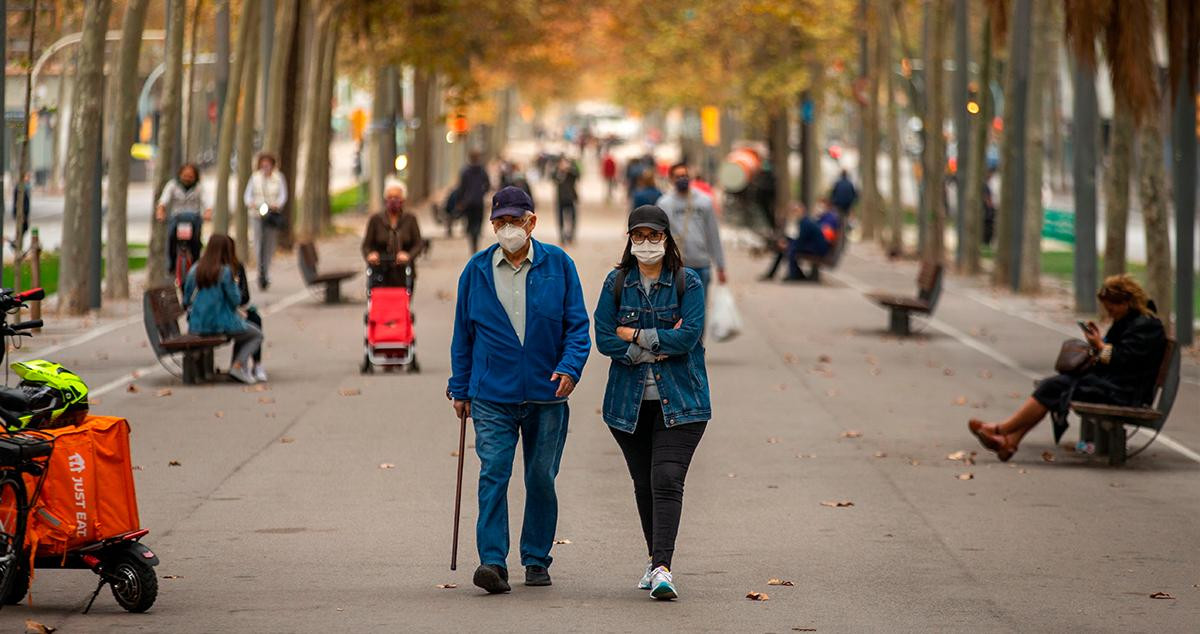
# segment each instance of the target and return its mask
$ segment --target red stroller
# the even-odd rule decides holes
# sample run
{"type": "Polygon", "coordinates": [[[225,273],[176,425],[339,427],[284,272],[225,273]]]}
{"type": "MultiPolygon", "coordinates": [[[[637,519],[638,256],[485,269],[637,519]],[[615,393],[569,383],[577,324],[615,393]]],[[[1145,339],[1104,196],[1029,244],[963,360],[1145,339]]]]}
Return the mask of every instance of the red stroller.
{"type": "Polygon", "coordinates": [[[415,349],[414,319],[411,311],[412,275],[412,265],[397,265],[392,258],[384,258],[380,263],[368,267],[367,284],[368,307],[364,319],[366,329],[364,341],[364,354],[360,369],[363,374],[372,373],[377,365],[387,370],[405,369],[411,372],[420,372],[415,349]]]}

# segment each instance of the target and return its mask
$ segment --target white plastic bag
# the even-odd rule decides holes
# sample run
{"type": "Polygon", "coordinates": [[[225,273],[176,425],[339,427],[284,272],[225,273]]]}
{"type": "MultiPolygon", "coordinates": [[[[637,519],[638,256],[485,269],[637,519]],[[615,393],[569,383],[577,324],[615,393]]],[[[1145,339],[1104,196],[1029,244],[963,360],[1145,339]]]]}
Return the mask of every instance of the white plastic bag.
{"type": "Polygon", "coordinates": [[[713,285],[707,319],[707,328],[709,332],[718,342],[730,340],[742,332],[743,323],[732,293],[727,285],[713,285]]]}

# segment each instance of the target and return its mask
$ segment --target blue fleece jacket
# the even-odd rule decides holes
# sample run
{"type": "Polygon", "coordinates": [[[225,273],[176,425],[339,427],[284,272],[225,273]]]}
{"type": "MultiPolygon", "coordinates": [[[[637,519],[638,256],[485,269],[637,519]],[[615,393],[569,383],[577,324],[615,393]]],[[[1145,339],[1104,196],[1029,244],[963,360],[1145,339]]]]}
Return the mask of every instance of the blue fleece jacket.
{"type": "Polygon", "coordinates": [[[589,320],[576,268],[569,256],[558,247],[534,241],[536,256],[526,279],[526,329],[523,346],[495,292],[493,256],[499,245],[493,245],[471,257],[460,277],[451,352],[452,373],[447,392],[452,398],[466,400],[478,399],[497,403],[554,402],[565,400],[554,395],[559,384],[549,378],[555,373],[565,374],[578,382],[590,351],[589,320]]]}

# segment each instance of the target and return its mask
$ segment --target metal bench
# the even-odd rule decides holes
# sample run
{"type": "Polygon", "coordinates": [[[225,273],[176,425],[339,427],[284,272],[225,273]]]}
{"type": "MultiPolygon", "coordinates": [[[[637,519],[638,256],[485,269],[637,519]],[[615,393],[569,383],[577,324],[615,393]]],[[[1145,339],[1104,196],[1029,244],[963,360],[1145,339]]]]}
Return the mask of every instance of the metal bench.
{"type": "Polygon", "coordinates": [[[306,285],[310,287],[323,287],[323,302],[331,304],[340,302],[340,283],[357,275],[355,271],[318,272],[318,255],[314,244],[310,242],[298,243],[298,254],[299,268],[306,285]]]}
{"type": "Polygon", "coordinates": [[[917,297],[910,297],[879,293],[869,293],[867,297],[890,311],[889,332],[901,336],[911,335],[910,315],[914,313],[932,315],[937,305],[942,289],[944,267],[939,263],[926,261],[922,263],[917,279],[918,293],[917,297]]]}
{"type": "Polygon", "coordinates": [[[179,325],[180,317],[185,315],[175,287],[159,287],[146,290],[143,297],[143,310],[144,322],[150,346],[162,366],[186,384],[194,384],[213,380],[216,374],[212,350],[230,340],[226,335],[201,335],[183,334],[179,325]]]}
{"type": "Polygon", "coordinates": [[[1180,380],[1180,351],[1177,342],[1168,337],[1156,380],[1151,405],[1144,407],[1132,407],[1074,401],[1069,406],[1082,418],[1080,432],[1082,442],[1095,442],[1096,454],[1107,454],[1109,466],[1121,466],[1129,458],[1141,453],[1157,438],[1169,415],[1176,397],[1180,380]],[[1131,453],[1127,452],[1127,440],[1132,434],[1126,435],[1126,425],[1136,428],[1154,429],[1154,435],[1145,445],[1131,453]]]}
{"type": "Polygon", "coordinates": [[[848,243],[847,232],[844,227],[837,234],[835,245],[823,256],[804,253],[796,255],[797,262],[808,264],[809,268],[805,275],[804,281],[815,282],[820,281],[820,269],[825,268],[832,269],[836,267],[848,243]]]}

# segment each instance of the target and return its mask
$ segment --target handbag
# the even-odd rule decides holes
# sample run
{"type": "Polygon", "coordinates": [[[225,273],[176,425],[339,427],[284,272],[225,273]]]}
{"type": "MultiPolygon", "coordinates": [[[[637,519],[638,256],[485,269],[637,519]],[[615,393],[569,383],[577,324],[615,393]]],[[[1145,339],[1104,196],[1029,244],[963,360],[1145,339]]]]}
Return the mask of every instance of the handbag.
{"type": "Polygon", "coordinates": [[[284,229],[287,224],[287,219],[283,214],[277,211],[270,211],[263,217],[264,225],[270,228],[277,229],[284,229]]]}
{"type": "Polygon", "coordinates": [[[1063,342],[1054,367],[1056,372],[1060,374],[1073,375],[1082,374],[1092,367],[1096,360],[1095,354],[1091,345],[1082,339],[1072,338],[1063,342]]]}

